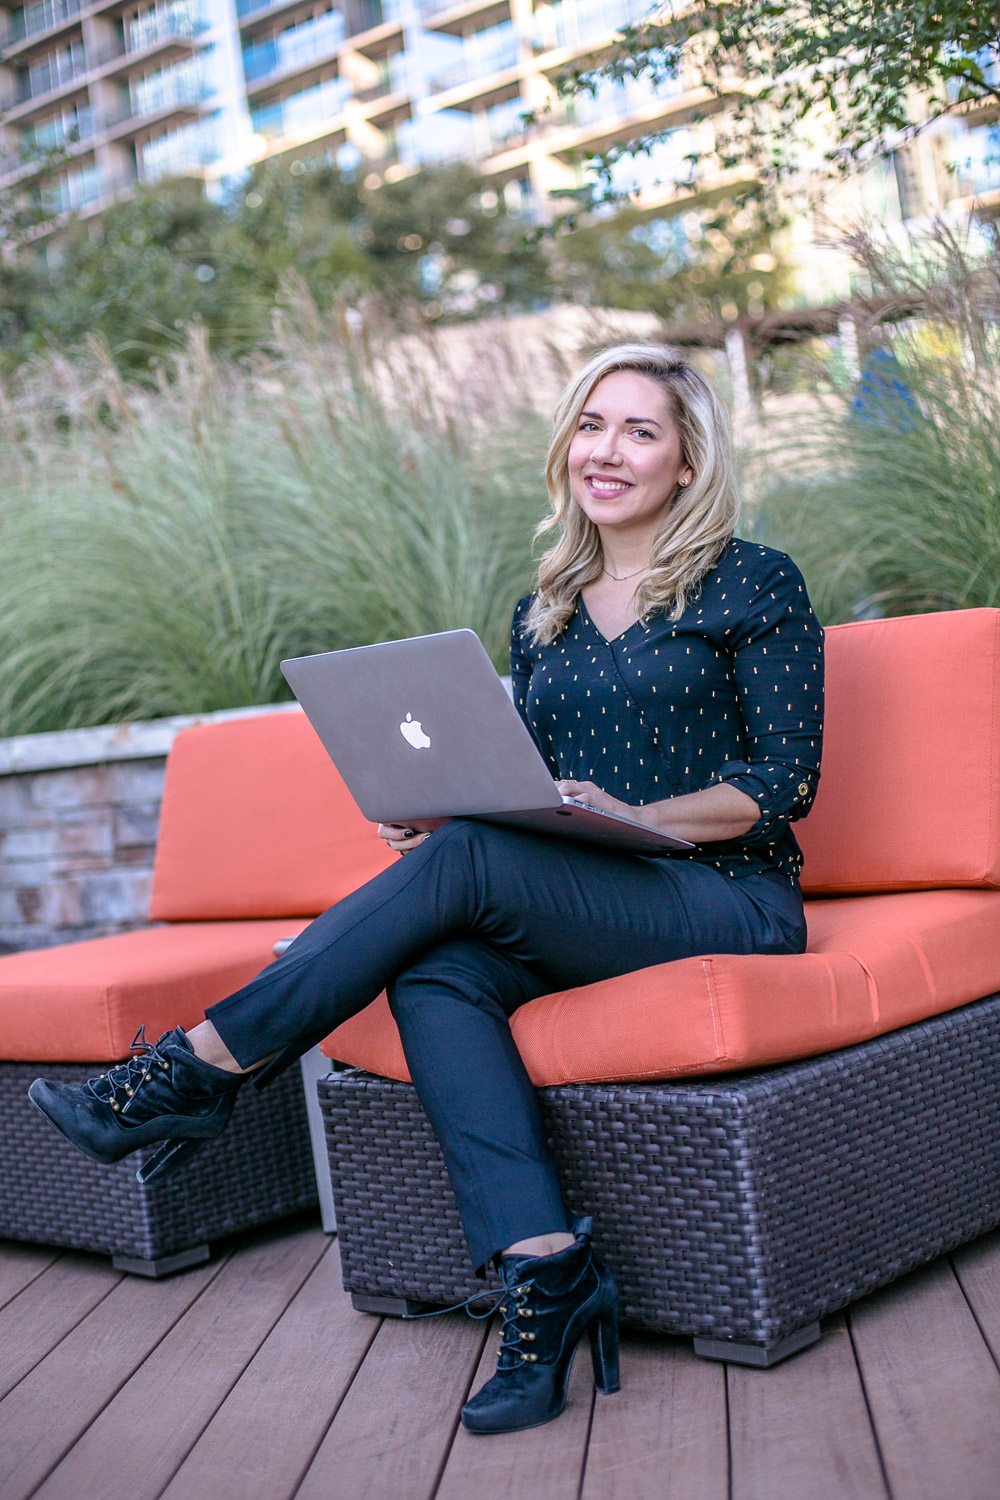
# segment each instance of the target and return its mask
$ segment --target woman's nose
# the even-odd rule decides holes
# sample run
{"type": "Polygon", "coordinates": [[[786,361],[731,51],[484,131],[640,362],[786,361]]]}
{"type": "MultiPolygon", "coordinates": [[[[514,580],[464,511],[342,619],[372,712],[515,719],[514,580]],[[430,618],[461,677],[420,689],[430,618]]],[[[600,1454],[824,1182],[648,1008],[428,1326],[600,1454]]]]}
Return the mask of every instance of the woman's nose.
{"type": "Polygon", "coordinates": [[[615,463],[620,462],[620,455],[618,439],[616,434],[610,430],[605,430],[601,435],[591,451],[591,461],[615,463]]]}

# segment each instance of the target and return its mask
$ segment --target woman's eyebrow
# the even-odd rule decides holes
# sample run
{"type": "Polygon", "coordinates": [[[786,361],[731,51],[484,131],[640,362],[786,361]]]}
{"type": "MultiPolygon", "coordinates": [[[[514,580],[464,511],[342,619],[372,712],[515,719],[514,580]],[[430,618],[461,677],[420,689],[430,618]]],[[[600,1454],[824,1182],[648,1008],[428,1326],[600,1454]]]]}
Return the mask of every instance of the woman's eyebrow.
{"type": "MultiPolygon", "coordinates": [[[[654,419],[642,417],[628,417],[625,419],[626,425],[639,424],[661,427],[661,424],[654,419]]],[[[594,419],[603,420],[602,414],[594,411],[582,411],[580,417],[596,418],[594,419]]]]}

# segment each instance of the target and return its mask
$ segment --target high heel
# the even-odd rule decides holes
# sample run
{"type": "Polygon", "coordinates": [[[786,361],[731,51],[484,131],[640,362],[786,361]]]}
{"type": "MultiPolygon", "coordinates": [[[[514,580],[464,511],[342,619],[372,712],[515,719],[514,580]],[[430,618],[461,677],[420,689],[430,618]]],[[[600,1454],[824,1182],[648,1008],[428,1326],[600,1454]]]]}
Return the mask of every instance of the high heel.
{"type": "Polygon", "coordinates": [[[182,1028],[177,1028],[149,1044],[141,1028],[132,1045],[134,1056],[80,1085],[36,1079],[28,1090],[29,1097],[58,1131],[77,1148],[103,1164],[114,1163],[144,1146],[165,1143],[136,1173],[138,1180],[148,1185],[176,1169],[200,1144],[219,1135],[228,1123],[243,1078],[199,1060],[182,1028]]]}
{"type": "Polygon", "coordinates": [[[505,1287],[499,1357],[496,1373],[462,1409],[462,1422],[468,1431],[484,1434],[519,1430],[547,1423],[564,1410],[573,1357],[585,1333],[590,1339],[597,1390],[609,1394],[619,1390],[618,1351],[618,1290],[612,1274],[590,1245],[591,1220],[587,1217],[574,1223],[575,1244],[564,1252],[544,1257],[502,1256],[499,1271],[505,1287]]]}
{"type": "Polygon", "coordinates": [[[619,1300],[617,1296],[610,1308],[590,1324],[587,1330],[593,1366],[595,1388],[602,1394],[610,1394],[618,1392],[620,1388],[619,1359],[619,1300]]]}
{"type": "Polygon", "coordinates": [[[204,1140],[189,1138],[169,1141],[165,1143],[142,1165],[137,1169],[135,1176],[139,1183],[145,1186],[151,1185],[180,1166],[184,1160],[205,1144],[204,1140]]]}

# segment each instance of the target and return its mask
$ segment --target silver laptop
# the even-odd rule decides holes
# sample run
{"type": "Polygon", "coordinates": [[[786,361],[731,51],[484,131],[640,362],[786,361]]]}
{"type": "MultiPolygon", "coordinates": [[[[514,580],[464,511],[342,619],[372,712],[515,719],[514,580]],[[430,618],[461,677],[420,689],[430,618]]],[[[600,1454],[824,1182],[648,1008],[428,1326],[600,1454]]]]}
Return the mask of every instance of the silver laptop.
{"type": "Polygon", "coordinates": [[[427,831],[453,816],[472,817],[605,844],[647,855],[694,847],[688,842],[650,829],[627,818],[597,810],[561,794],[475,632],[467,629],[282,661],[281,670],[366,819],[427,831]]]}

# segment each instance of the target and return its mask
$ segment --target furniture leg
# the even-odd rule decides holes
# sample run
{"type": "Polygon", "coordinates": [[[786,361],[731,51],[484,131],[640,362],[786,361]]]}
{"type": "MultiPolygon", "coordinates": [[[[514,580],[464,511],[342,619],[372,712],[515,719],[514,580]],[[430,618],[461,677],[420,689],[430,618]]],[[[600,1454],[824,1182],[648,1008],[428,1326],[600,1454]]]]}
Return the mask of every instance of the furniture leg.
{"type": "Polygon", "coordinates": [[[318,1078],[327,1076],[332,1071],[330,1061],[321,1054],[318,1047],[314,1047],[299,1059],[301,1070],[316,1182],[320,1206],[322,1226],[325,1233],[334,1234],[338,1230],[330,1174],[330,1167],[322,1114],[316,1087],[318,1078]]]}

